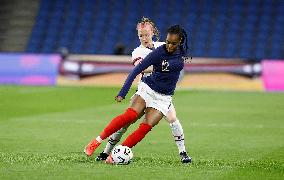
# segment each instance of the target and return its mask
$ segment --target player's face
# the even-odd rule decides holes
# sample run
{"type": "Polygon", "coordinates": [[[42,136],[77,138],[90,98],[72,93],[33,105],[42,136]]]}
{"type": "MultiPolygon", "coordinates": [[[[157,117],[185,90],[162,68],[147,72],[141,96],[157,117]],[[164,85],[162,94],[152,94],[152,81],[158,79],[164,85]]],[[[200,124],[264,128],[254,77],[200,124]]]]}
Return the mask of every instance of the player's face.
{"type": "Polygon", "coordinates": [[[138,32],[138,36],[141,44],[146,47],[152,47],[152,44],[153,32],[146,29],[139,29],[138,32]]]}
{"type": "Polygon", "coordinates": [[[166,40],[166,48],[169,53],[172,53],[177,50],[178,46],[179,46],[181,41],[178,35],[176,34],[169,34],[168,32],[166,40]]]}

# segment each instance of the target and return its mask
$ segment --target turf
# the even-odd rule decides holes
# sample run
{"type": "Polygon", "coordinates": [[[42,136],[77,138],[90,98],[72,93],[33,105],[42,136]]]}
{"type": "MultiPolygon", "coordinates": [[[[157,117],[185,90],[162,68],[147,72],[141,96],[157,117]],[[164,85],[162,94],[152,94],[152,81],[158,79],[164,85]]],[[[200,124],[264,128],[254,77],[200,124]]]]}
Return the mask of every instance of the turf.
{"type": "MultiPolygon", "coordinates": [[[[111,118],[123,111],[128,106],[128,99],[121,103],[114,103],[114,97],[119,89],[115,88],[67,87],[18,87],[0,86],[0,179],[284,179],[284,94],[278,93],[234,92],[202,91],[178,91],[173,99],[176,107],[178,116],[182,123],[185,133],[185,137],[188,151],[193,158],[193,164],[185,165],[180,163],[175,144],[173,140],[169,126],[164,120],[150,132],[148,136],[133,149],[134,157],[133,162],[126,166],[113,166],[95,161],[95,156],[88,158],[81,152],[89,140],[99,133],[111,118]]],[[[139,123],[135,123],[129,130],[127,134],[137,127],[139,123]]],[[[103,144],[96,153],[100,152],[105,144],[103,144]]],[[[128,97],[134,92],[132,89],[128,97]]]]}

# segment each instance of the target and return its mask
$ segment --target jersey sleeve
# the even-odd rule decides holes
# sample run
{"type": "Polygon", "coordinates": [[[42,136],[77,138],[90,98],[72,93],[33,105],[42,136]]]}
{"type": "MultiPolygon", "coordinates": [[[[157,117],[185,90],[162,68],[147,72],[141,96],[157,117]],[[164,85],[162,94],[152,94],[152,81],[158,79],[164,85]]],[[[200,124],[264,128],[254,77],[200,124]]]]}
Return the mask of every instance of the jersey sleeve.
{"type": "Polygon", "coordinates": [[[118,95],[124,98],[127,94],[136,76],[141,73],[150,66],[155,64],[155,63],[159,62],[160,56],[160,55],[159,51],[155,51],[155,50],[148,55],[145,58],[141,63],[136,66],[135,67],[129,74],[125,82],[118,95]]]}
{"type": "Polygon", "coordinates": [[[137,48],[133,50],[135,51],[132,52],[132,64],[135,66],[141,62],[142,61],[142,57],[141,52],[140,54],[137,48]]]}

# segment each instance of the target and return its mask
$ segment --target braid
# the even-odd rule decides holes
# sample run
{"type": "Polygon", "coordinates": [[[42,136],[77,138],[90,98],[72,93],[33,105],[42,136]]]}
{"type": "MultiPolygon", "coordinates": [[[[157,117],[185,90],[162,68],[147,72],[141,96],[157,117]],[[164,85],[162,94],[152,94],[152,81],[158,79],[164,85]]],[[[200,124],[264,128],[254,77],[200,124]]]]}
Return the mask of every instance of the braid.
{"type": "Polygon", "coordinates": [[[182,30],[182,38],[183,42],[182,43],[185,49],[186,54],[188,50],[188,40],[186,31],[183,29],[182,30]]]}
{"type": "MultiPolygon", "coordinates": [[[[181,41],[181,49],[184,55],[184,59],[186,62],[189,58],[188,53],[188,37],[186,31],[179,25],[174,25],[169,28],[167,32],[171,34],[176,34],[180,37],[181,41]]],[[[192,57],[191,58],[192,60],[192,57]]]]}
{"type": "Polygon", "coordinates": [[[160,37],[160,35],[157,27],[156,27],[154,22],[148,18],[144,17],[143,16],[140,22],[138,22],[137,26],[140,24],[144,24],[148,23],[152,26],[154,35],[155,35],[156,39],[156,41],[159,41],[160,37]]]}

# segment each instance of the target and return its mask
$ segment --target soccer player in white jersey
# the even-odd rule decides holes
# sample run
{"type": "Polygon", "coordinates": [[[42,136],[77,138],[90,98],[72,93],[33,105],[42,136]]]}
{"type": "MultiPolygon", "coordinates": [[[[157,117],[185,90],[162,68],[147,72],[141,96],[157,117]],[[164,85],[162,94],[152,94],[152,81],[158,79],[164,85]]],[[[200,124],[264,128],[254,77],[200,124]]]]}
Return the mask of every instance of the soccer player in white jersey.
{"type": "MultiPolygon", "coordinates": [[[[137,25],[137,30],[139,39],[141,44],[132,52],[132,61],[134,66],[138,65],[151,51],[164,44],[164,42],[158,42],[159,38],[159,33],[153,22],[149,19],[143,17],[137,25]],[[156,35],[157,42],[153,41],[153,36],[156,35]]],[[[176,116],[176,111],[173,105],[172,105],[170,110],[165,118],[170,125],[174,139],[179,151],[180,158],[182,163],[191,163],[191,158],[187,154],[184,141],[184,135],[182,126],[180,122],[176,116]]],[[[96,159],[97,161],[106,160],[111,151],[114,147],[120,140],[122,136],[127,130],[128,126],[125,126],[110,136],[109,140],[104,150],[96,159]]],[[[151,67],[143,71],[143,76],[147,76],[151,74],[152,70],[151,67]]],[[[142,75],[139,76],[142,77],[142,75]]]]}

